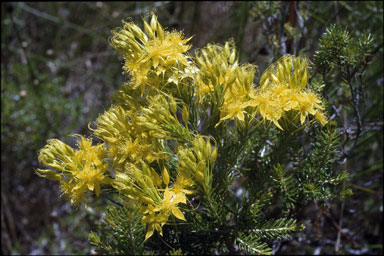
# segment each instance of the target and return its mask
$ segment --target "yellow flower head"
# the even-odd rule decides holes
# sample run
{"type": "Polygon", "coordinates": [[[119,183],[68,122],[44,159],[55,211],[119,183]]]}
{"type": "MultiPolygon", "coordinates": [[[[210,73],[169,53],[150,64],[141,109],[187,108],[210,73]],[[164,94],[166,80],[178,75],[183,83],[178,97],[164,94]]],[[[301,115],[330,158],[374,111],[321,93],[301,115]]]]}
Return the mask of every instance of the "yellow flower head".
{"type": "Polygon", "coordinates": [[[182,212],[178,209],[177,204],[182,203],[186,204],[186,198],[184,194],[182,193],[175,193],[167,187],[164,192],[163,199],[160,205],[154,208],[153,211],[156,212],[163,212],[163,214],[168,214],[169,212],[173,214],[176,217],[181,220],[186,221],[184,216],[182,212]]]}
{"type": "Polygon", "coordinates": [[[253,99],[246,105],[255,107],[264,119],[271,121],[280,129],[283,130],[280,122],[282,118],[289,122],[295,122],[296,119],[300,119],[300,124],[303,124],[309,115],[313,115],[323,126],[328,121],[323,112],[324,108],[322,104],[321,98],[307,87],[308,83],[308,62],[305,58],[288,55],[281,58],[275,63],[268,67],[261,77],[259,90],[252,96],[253,99]],[[296,113],[297,118],[287,117],[290,111],[296,113]]]}
{"type": "Polygon", "coordinates": [[[158,141],[154,137],[154,133],[150,132],[143,126],[139,124],[137,110],[127,110],[119,105],[114,105],[102,115],[99,116],[96,123],[97,127],[94,131],[95,135],[105,141],[108,145],[108,156],[113,159],[114,168],[121,170],[124,169],[126,163],[136,163],[145,160],[150,163],[156,160],[165,158],[158,141]]]}
{"type": "Polygon", "coordinates": [[[171,214],[177,218],[181,220],[186,221],[184,215],[178,207],[177,205],[180,203],[186,204],[186,198],[184,193],[180,192],[176,193],[167,187],[163,194],[163,198],[160,203],[155,206],[151,205],[145,208],[144,212],[149,214],[143,217],[141,221],[144,224],[148,224],[147,231],[145,239],[146,240],[152,236],[155,229],[162,235],[162,226],[167,222],[169,217],[171,214]]]}
{"type": "Polygon", "coordinates": [[[161,74],[164,78],[165,73],[174,67],[185,67],[189,65],[185,53],[192,47],[186,43],[192,38],[184,39],[183,33],[174,31],[170,32],[165,31],[157,19],[156,15],[152,14],[150,24],[143,19],[145,33],[138,26],[131,22],[124,22],[124,26],[112,32],[113,34],[110,40],[111,45],[124,56],[125,62],[124,68],[125,72],[130,73],[132,77],[131,85],[136,88],[140,86],[143,95],[146,84],[153,86],[158,86],[161,74]]]}
{"type": "Polygon", "coordinates": [[[239,65],[236,59],[236,52],[234,43],[231,41],[227,41],[224,47],[217,45],[210,44],[198,52],[195,59],[201,70],[197,73],[195,94],[197,102],[203,104],[208,102],[212,105],[220,108],[220,121],[216,126],[226,119],[232,119],[236,118],[241,121],[244,121],[245,108],[248,106],[243,103],[248,101],[254,90],[253,81],[257,67],[251,64],[239,65]]]}
{"type": "Polygon", "coordinates": [[[282,57],[274,63],[268,67],[261,77],[259,82],[260,86],[263,90],[267,89],[273,85],[277,85],[282,84],[288,89],[296,89],[301,90],[306,88],[308,81],[308,60],[303,57],[296,57],[291,55],[287,55],[282,57]]]}
{"type": "Polygon", "coordinates": [[[88,191],[95,191],[96,195],[99,196],[101,184],[111,184],[111,179],[104,173],[108,170],[108,165],[104,159],[106,151],[104,144],[99,144],[95,146],[92,146],[92,140],[78,135],[79,141],[78,145],[79,150],[75,151],[69,146],[58,140],[57,139],[49,140],[47,145],[39,152],[39,162],[60,172],[48,169],[37,169],[36,172],[38,175],[46,178],[60,181],[61,185],[61,189],[64,195],[69,197],[72,204],[76,205],[80,202],[85,202],[84,193],[88,191]]]}

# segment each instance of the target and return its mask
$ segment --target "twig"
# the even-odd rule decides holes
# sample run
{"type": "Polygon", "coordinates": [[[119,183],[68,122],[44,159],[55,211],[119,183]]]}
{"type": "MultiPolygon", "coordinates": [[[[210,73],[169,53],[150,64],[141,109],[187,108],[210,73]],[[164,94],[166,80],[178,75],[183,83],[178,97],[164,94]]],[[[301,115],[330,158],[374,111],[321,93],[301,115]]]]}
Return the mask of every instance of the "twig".
{"type": "Polygon", "coordinates": [[[13,15],[11,15],[11,20],[15,30],[14,29],[16,37],[21,49],[27,63],[27,67],[30,74],[30,76],[32,83],[36,80],[36,76],[33,69],[31,65],[31,62],[28,53],[23,45],[23,43],[19,32],[20,32],[18,28],[14,19],[13,15]]]}
{"type": "MultiPolygon", "coordinates": [[[[336,254],[338,252],[340,248],[341,234],[341,229],[343,222],[343,217],[345,205],[345,198],[343,198],[342,201],[341,210],[340,208],[339,225],[340,229],[338,231],[337,237],[335,245],[335,250],[336,254]]],[[[345,179],[343,182],[343,190],[345,187],[345,179]]],[[[346,161],[345,166],[347,163],[346,161]]]]}
{"type": "Polygon", "coordinates": [[[11,253],[12,247],[12,240],[17,241],[16,231],[14,222],[11,211],[10,212],[8,200],[2,190],[1,195],[1,210],[2,208],[1,213],[2,233],[2,245],[3,243],[3,232],[4,230],[5,244],[6,246],[9,251],[9,253],[11,253]],[[7,226],[8,227],[8,231],[10,232],[7,232],[7,226]]]}
{"type": "Polygon", "coordinates": [[[51,15],[34,8],[24,3],[19,3],[19,7],[25,11],[30,13],[40,18],[42,18],[58,24],[62,24],[63,25],[81,32],[86,33],[94,37],[101,37],[100,35],[96,34],[90,30],[78,25],[72,23],[67,21],[68,20],[61,19],[57,17],[51,15]]]}
{"type": "MultiPolygon", "coordinates": [[[[353,151],[357,143],[357,141],[360,136],[362,129],[362,120],[360,115],[359,106],[359,102],[360,98],[358,92],[355,91],[352,84],[351,78],[349,78],[347,82],[350,88],[353,103],[354,107],[354,112],[356,120],[356,124],[357,128],[355,138],[354,136],[353,144],[349,151],[344,153],[344,157],[348,157],[353,151]]],[[[344,143],[343,142],[343,147],[347,144],[350,139],[350,135],[347,131],[347,137],[344,143]]]]}
{"type": "Polygon", "coordinates": [[[348,186],[350,186],[356,189],[358,189],[366,192],[369,193],[373,194],[377,196],[381,196],[381,193],[378,191],[373,190],[365,187],[360,186],[356,184],[350,183],[348,183],[348,186]]]}
{"type": "Polygon", "coordinates": [[[361,247],[360,243],[359,243],[351,238],[350,236],[343,231],[342,231],[340,227],[336,222],[329,211],[330,210],[323,211],[323,209],[316,204],[317,208],[319,209],[321,213],[327,217],[331,222],[335,229],[349,241],[352,242],[355,247],[361,247]]]}

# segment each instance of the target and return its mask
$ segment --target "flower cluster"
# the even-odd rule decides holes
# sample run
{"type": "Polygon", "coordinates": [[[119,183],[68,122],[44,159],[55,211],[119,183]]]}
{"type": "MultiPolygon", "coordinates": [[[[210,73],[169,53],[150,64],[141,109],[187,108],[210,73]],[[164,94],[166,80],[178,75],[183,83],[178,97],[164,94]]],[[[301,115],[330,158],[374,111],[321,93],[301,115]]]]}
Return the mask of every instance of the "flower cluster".
{"type": "Polygon", "coordinates": [[[192,142],[192,148],[180,146],[177,152],[177,156],[179,161],[175,176],[171,176],[166,166],[160,167],[162,169],[161,176],[155,169],[151,167],[143,160],[136,164],[130,163],[125,165],[125,170],[121,172],[117,172],[113,185],[119,192],[138,203],[139,212],[143,214],[142,223],[148,225],[146,239],[152,236],[155,229],[162,235],[162,227],[168,220],[171,215],[181,220],[186,221],[183,213],[179,208],[180,203],[186,204],[186,195],[195,193],[194,187],[199,191],[208,193],[211,188],[212,176],[211,170],[217,156],[216,147],[212,151],[212,146],[209,140],[204,140],[203,137],[197,136],[192,142]]]}
{"type": "Polygon", "coordinates": [[[253,82],[257,67],[250,64],[239,65],[236,55],[235,47],[232,41],[227,42],[224,47],[211,44],[197,52],[196,57],[187,56],[191,46],[187,44],[190,39],[184,39],[182,33],[165,31],[153,13],[149,24],[144,20],[144,32],[132,22],[124,22],[123,28],[114,31],[110,41],[112,46],[122,54],[125,60],[124,70],[131,75],[131,80],[122,86],[115,97],[112,106],[98,117],[92,130],[94,135],[105,143],[92,146],[92,140],[80,137],[79,150],[75,151],[69,146],[58,140],[52,140],[40,151],[39,162],[57,171],[49,169],[37,169],[37,174],[46,178],[60,181],[63,194],[67,195],[72,203],[86,202],[84,195],[87,190],[94,191],[99,196],[101,185],[108,186],[135,203],[142,217],[141,222],[147,226],[146,239],[151,237],[155,230],[160,234],[164,225],[169,222],[186,221],[185,212],[189,210],[187,203],[189,195],[198,195],[209,198],[213,190],[214,170],[219,148],[214,137],[206,133],[200,134],[198,126],[201,125],[199,112],[206,110],[208,118],[215,118],[214,126],[224,125],[234,119],[236,124],[269,121],[273,122],[278,128],[283,129],[280,124],[281,120],[289,120],[289,113],[294,112],[302,125],[309,114],[324,125],[327,121],[323,111],[320,97],[308,88],[308,72],[306,59],[289,56],[284,57],[267,69],[260,79],[260,86],[256,87],[253,82]]]}
{"type": "Polygon", "coordinates": [[[251,96],[252,100],[246,105],[256,107],[263,118],[273,122],[279,128],[283,130],[279,122],[283,118],[289,122],[295,121],[299,115],[301,123],[302,125],[309,114],[312,114],[323,126],[328,122],[323,112],[324,108],[321,104],[321,99],[316,93],[307,88],[308,80],[307,59],[288,55],[281,58],[264,72],[260,80],[260,86],[256,94],[251,96]],[[292,117],[288,115],[289,110],[297,113],[292,117]]]}
{"type": "Polygon", "coordinates": [[[108,170],[108,165],[105,161],[106,148],[103,143],[92,147],[92,140],[79,136],[80,140],[78,144],[79,150],[75,151],[69,146],[62,142],[56,139],[49,140],[46,146],[40,151],[38,160],[45,165],[59,171],[59,173],[49,169],[37,169],[36,172],[38,175],[52,180],[56,180],[60,181],[62,193],[69,198],[72,204],[76,205],[81,202],[85,203],[84,193],[88,191],[95,191],[97,196],[99,196],[101,184],[111,184],[112,180],[104,173],[108,170]]]}
{"type": "Polygon", "coordinates": [[[166,81],[165,77],[169,77],[171,68],[179,69],[184,66],[188,66],[188,57],[184,54],[192,47],[186,43],[191,39],[184,39],[183,34],[179,32],[168,32],[163,29],[156,16],[153,14],[149,24],[143,19],[145,34],[137,25],[132,22],[124,22],[124,27],[113,31],[113,35],[110,40],[112,46],[124,56],[125,62],[123,69],[132,76],[132,80],[130,84],[134,87],[140,87],[142,95],[147,86],[158,88],[162,82],[166,81]],[[154,79],[154,77],[161,77],[164,79],[154,79]]]}
{"type": "Polygon", "coordinates": [[[236,53],[234,47],[233,42],[229,41],[223,47],[216,45],[209,45],[198,52],[195,60],[199,68],[195,81],[196,85],[195,93],[196,97],[196,101],[200,104],[207,104],[211,106],[216,106],[220,111],[220,121],[215,125],[217,126],[223,121],[227,119],[244,122],[247,116],[249,122],[255,121],[255,114],[260,114],[264,120],[272,121],[279,129],[283,129],[279,122],[283,119],[289,122],[294,122],[299,116],[301,126],[309,115],[313,115],[322,125],[326,125],[327,119],[323,111],[322,100],[317,94],[308,88],[308,64],[306,59],[289,55],[283,57],[269,67],[262,75],[257,89],[253,83],[256,67],[250,64],[239,65],[236,59],[236,53]],[[295,115],[289,115],[290,110],[297,114],[295,115]]]}
{"type": "Polygon", "coordinates": [[[127,164],[125,172],[119,172],[116,174],[115,181],[113,185],[119,192],[138,203],[139,212],[143,214],[142,223],[144,224],[148,224],[146,239],[148,239],[153,233],[155,229],[162,235],[162,226],[167,223],[169,216],[172,215],[181,220],[185,220],[184,214],[183,214],[178,207],[178,203],[182,203],[186,204],[186,198],[185,194],[191,192],[185,188],[184,185],[191,185],[193,184],[178,184],[177,189],[169,188],[170,180],[170,176],[166,167],[163,167],[162,178],[160,176],[154,169],[142,161],[139,165],[127,164]]]}
{"type": "Polygon", "coordinates": [[[209,45],[202,49],[197,55],[195,59],[199,67],[199,71],[196,80],[196,100],[201,104],[208,103],[218,107],[220,111],[220,121],[217,125],[224,120],[237,118],[244,122],[244,110],[247,106],[242,103],[249,101],[254,90],[253,81],[256,69],[254,65],[249,64],[239,65],[236,59],[236,54],[235,47],[232,41],[228,41],[224,47],[216,45],[209,45]]]}

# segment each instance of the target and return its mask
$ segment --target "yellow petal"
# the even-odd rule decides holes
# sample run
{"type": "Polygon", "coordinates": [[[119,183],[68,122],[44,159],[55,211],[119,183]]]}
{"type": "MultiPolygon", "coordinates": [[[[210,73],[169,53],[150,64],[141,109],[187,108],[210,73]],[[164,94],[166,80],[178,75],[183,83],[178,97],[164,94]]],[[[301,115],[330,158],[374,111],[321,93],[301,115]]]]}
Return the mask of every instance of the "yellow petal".
{"type": "Polygon", "coordinates": [[[155,223],[157,224],[153,224],[155,225],[155,229],[158,231],[161,236],[163,236],[162,228],[159,224],[155,223]]]}
{"type": "Polygon", "coordinates": [[[321,122],[320,123],[324,126],[328,121],[325,115],[319,112],[316,112],[316,116],[315,114],[317,120],[321,122]]]}
{"type": "Polygon", "coordinates": [[[35,171],[38,176],[43,177],[52,180],[61,180],[62,178],[63,177],[54,171],[47,169],[36,169],[35,171]]]}
{"type": "Polygon", "coordinates": [[[237,117],[240,121],[244,121],[244,115],[243,111],[239,111],[236,116],[237,116],[237,117]]]}
{"type": "Polygon", "coordinates": [[[156,55],[153,59],[153,67],[156,68],[158,66],[159,62],[159,57],[157,56],[156,55]]]}
{"type": "Polygon", "coordinates": [[[234,113],[232,112],[230,113],[229,113],[225,116],[220,119],[220,121],[215,127],[219,125],[219,123],[222,123],[220,122],[226,119],[232,119],[234,117],[234,113]]]}
{"type": "Polygon", "coordinates": [[[186,198],[184,193],[180,192],[181,193],[177,193],[172,203],[177,204],[181,202],[182,203],[186,204],[186,198]]]}
{"type": "Polygon", "coordinates": [[[186,221],[186,220],[182,212],[176,207],[172,207],[171,210],[173,215],[177,218],[181,220],[186,221]]]}
{"type": "Polygon", "coordinates": [[[154,232],[154,224],[150,224],[147,228],[146,237],[145,235],[145,240],[146,240],[152,236],[154,232]]]}
{"type": "Polygon", "coordinates": [[[301,123],[302,125],[305,121],[306,117],[305,112],[304,114],[302,110],[300,117],[301,123]]]}
{"type": "Polygon", "coordinates": [[[274,119],[272,120],[275,125],[280,129],[283,130],[283,129],[280,125],[277,120],[274,119]]]}
{"type": "Polygon", "coordinates": [[[94,183],[92,182],[93,183],[89,182],[87,184],[88,189],[92,191],[94,190],[94,183]]]}
{"type": "Polygon", "coordinates": [[[168,202],[169,202],[172,196],[172,194],[169,190],[168,187],[167,187],[164,192],[164,194],[163,201],[168,202]]]}

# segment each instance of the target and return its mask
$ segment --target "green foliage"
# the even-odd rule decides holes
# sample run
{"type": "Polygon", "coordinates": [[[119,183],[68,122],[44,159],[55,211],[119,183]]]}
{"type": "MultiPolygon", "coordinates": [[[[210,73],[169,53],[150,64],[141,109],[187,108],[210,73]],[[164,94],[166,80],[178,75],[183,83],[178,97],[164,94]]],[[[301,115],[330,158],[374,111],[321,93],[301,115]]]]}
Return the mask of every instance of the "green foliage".
{"type": "Polygon", "coordinates": [[[257,1],[252,3],[252,8],[250,11],[250,13],[255,21],[258,22],[265,22],[269,18],[275,17],[279,14],[281,6],[281,2],[279,1],[257,1]]]}
{"type": "Polygon", "coordinates": [[[260,242],[258,237],[256,235],[256,237],[252,235],[245,236],[240,234],[236,241],[239,248],[241,250],[248,254],[257,255],[272,255],[272,251],[270,247],[265,243],[260,242]]]}
{"type": "Polygon", "coordinates": [[[283,218],[281,219],[271,220],[266,222],[262,224],[260,228],[254,229],[251,231],[255,233],[262,239],[267,239],[271,240],[288,238],[293,232],[295,232],[300,231],[304,229],[304,225],[298,225],[296,224],[296,220],[283,218]]]}
{"type": "Polygon", "coordinates": [[[335,25],[330,25],[320,40],[317,51],[314,56],[314,62],[321,74],[325,74],[331,71],[333,68],[340,69],[341,77],[349,81],[354,74],[363,72],[368,62],[368,57],[370,56],[373,49],[373,45],[374,41],[372,35],[368,33],[364,33],[356,38],[352,37],[347,30],[335,25]]]}
{"type": "Polygon", "coordinates": [[[177,250],[175,249],[173,249],[169,251],[166,255],[171,255],[169,256],[174,255],[187,255],[183,253],[181,249],[177,249],[177,250]]]}
{"type": "Polygon", "coordinates": [[[281,239],[285,239],[289,238],[292,233],[303,230],[305,226],[296,224],[296,220],[281,218],[283,219],[270,220],[262,224],[260,224],[254,229],[249,230],[245,233],[240,233],[236,241],[240,249],[244,250],[244,252],[251,254],[269,255],[272,254],[272,251],[264,241],[276,240],[281,239]]]}
{"type": "Polygon", "coordinates": [[[348,178],[348,173],[344,171],[339,173],[333,171],[329,168],[330,164],[335,162],[339,158],[338,154],[339,152],[338,148],[340,144],[340,138],[339,131],[330,124],[325,131],[321,131],[321,134],[313,145],[311,153],[306,160],[298,164],[298,166],[302,171],[297,173],[297,178],[300,183],[299,189],[302,189],[304,196],[300,198],[302,202],[309,200],[328,200],[334,197],[338,197],[337,188],[335,185],[341,184],[344,180],[348,178]]]}
{"type": "Polygon", "coordinates": [[[108,207],[101,223],[98,227],[97,231],[89,233],[89,239],[92,245],[96,246],[98,249],[98,253],[109,254],[124,254],[128,252],[135,255],[144,253],[144,228],[140,221],[141,217],[137,212],[137,208],[132,204],[127,203],[123,206],[114,206],[108,207]]]}

